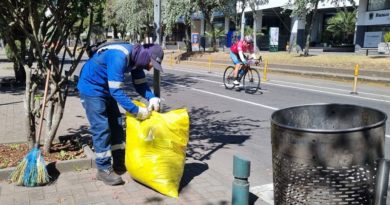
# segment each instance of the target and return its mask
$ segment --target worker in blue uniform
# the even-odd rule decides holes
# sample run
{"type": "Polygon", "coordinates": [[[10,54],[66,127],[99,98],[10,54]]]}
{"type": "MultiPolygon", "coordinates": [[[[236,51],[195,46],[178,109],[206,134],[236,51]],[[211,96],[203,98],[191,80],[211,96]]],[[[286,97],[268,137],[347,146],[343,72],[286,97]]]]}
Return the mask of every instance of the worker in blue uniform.
{"type": "Polygon", "coordinates": [[[117,104],[121,105],[126,111],[134,115],[137,119],[142,120],[147,119],[153,110],[159,111],[160,107],[160,99],[152,92],[147,83],[144,71],[153,68],[162,71],[161,63],[164,55],[161,46],[153,44],[135,45],[122,42],[102,45],[97,50],[84,65],[81,71],[77,87],[80,93],[80,98],[90,125],[94,150],[96,155],[97,179],[102,181],[108,185],[116,185],[124,183],[120,175],[126,171],[124,163],[125,150],[125,138],[122,123],[122,117],[117,104]],[[136,91],[149,102],[147,108],[136,106],[124,90],[125,80],[125,73],[131,72],[132,81],[136,91]]]}

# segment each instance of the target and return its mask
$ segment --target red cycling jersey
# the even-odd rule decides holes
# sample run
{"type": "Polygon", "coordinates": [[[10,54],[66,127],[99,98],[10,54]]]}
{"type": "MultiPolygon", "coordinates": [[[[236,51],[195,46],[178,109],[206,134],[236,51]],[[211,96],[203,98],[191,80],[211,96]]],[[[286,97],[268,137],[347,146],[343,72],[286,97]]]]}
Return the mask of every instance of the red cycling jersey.
{"type": "Polygon", "coordinates": [[[244,42],[243,40],[239,40],[230,47],[231,52],[233,52],[233,53],[238,55],[240,51],[244,52],[245,53],[249,52],[250,53],[254,53],[254,48],[252,44],[247,44],[247,46],[245,46],[243,42],[244,42]]]}

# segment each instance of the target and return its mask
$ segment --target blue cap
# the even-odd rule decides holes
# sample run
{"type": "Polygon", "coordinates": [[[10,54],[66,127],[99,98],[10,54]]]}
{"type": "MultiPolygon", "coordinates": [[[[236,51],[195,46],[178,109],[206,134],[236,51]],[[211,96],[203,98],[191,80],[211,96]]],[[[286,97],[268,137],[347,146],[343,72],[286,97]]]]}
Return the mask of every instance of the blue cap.
{"type": "Polygon", "coordinates": [[[162,67],[161,65],[164,55],[164,54],[163,50],[160,45],[156,44],[154,44],[147,48],[151,59],[152,64],[154,68],[160,71],[162,71],[162,67]]]}

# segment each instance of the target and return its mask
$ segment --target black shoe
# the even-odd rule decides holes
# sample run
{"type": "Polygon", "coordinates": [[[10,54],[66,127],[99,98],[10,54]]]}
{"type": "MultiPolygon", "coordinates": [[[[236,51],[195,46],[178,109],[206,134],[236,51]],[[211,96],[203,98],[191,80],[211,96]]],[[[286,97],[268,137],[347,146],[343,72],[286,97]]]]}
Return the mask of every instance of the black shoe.
{"type": "Polygon", "coordinates": [[[124,184],[124,182],[121,177],[114,172],[111,166],[107,169],[103,170],[98,169],[97,176],[96,175],[97,180],[103,181],[106,185],[110,185],[112,186],[117,185],[124,184]]]}

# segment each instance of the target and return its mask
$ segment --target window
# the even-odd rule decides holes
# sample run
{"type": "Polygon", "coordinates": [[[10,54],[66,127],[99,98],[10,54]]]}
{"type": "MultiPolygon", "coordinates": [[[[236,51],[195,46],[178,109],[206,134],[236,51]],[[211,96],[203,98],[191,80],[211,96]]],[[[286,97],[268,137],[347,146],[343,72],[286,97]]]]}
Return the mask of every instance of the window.
{"type": "Polygon", "coordinates": [[[368,6],[367,10],[370,11],[383,10],[390,9],[390,0],[368,0],[368,6]]]}

